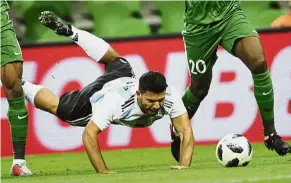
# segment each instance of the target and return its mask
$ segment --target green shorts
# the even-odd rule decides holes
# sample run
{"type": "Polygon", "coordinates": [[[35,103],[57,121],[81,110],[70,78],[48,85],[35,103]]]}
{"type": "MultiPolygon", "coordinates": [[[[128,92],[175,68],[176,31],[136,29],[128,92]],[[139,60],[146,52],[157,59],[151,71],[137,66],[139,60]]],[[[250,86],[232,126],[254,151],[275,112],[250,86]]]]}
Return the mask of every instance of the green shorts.
{"type": "Polygon", "coordinates": [[[205,25],[195,25],[185,24],[185,30],[182,31],[186,51],[189,68],[190,73],[192,77],[196,78],[208,72],[212,72],[212,68],[217,58],[216,53],[219,44],[230,53],[232,54],[232,49],[237,39],[241,38],[254,36],[259,37],[258,33],[252,25],[247,19],[242,10],[238,10],[233,13],[220,21],[211,24],[205,25]]]}
{"type": "Polygon", "coordinates": [[[22,54],[20,46],[16,37],[16,35],[12,27],[13,26],[12,22],[9,18],[8,12],[7,11],[1,13],[1,67],[11,62],[19,61],[23,62],[22,54]]]}

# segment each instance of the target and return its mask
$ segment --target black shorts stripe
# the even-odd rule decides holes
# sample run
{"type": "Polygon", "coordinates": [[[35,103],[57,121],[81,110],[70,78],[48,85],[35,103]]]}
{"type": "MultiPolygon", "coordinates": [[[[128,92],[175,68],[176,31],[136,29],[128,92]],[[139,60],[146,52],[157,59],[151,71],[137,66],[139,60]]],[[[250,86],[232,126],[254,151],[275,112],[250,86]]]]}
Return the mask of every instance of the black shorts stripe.
{"type": "Polygon", "coordinates": [[[84,123],[82,122],[87,121],[91,119],[92,115],[92,114],[89,115],[85,117],[81,118],[80,118],[76,120],[72,121],[66,121],[69,123],[75,125],[80,123],[84,123]]]}

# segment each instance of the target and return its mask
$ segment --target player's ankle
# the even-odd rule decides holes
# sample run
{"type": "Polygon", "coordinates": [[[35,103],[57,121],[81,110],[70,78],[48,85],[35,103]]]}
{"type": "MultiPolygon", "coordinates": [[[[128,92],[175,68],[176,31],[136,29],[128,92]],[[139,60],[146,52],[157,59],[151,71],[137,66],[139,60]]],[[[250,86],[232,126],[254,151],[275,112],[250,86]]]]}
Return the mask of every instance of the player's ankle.
{"type": "Polygon", "coordinates": [[[17,164],[22,165],[22,164],[26,164],[26,160],[24,159],[13,159],[12,165],[13,163],[13,165],[17,164]]]}
{"type": "Polygon", "coordinates": [[[266,140],[270,137],[271,137],[276,134],[278,133],[274,130],[269,131],[265,131],[264,129],[264,140],[266,140]]]}
{"type": "Polygon", "coordinates": [[[77,34],[80,30],[73,26],[74,25],[69,24],[68,27],[69,25],[70,30],[72,33],[72,35],[68,36],[74,40],[77,34]]]}
{"type": "Polygon", "coordinates": [[[26,138],[25,138],[21,140],[19,138],[18,140],[11,142],[13,143],[14,159],[20,160],[24,160],[25,158],[25,152],[26,142],[26,138]]]}

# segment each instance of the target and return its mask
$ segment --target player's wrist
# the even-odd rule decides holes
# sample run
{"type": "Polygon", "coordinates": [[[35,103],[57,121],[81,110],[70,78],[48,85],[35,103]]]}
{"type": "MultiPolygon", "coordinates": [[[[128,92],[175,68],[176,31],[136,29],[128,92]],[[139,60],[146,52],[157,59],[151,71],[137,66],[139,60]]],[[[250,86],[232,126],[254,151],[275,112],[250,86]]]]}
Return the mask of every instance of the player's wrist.
{"type": "Polygon", "coordinates": [[[180,161],[179,166],[187,168],[190,167],[190,163],[186,161],[180,161]]]}
{"type": "Polygon", "coordinates": [[[170,166],[170,169],[178,169],[178,170],[190,168],[182,165],[177,165],[179,166],[170,166]]]}
{"type": "Polygon", "coordinates": [[[189,166],[188,165],[184,165],[180,164],[179,166],[183,168],[189,168],[189,166]]]}

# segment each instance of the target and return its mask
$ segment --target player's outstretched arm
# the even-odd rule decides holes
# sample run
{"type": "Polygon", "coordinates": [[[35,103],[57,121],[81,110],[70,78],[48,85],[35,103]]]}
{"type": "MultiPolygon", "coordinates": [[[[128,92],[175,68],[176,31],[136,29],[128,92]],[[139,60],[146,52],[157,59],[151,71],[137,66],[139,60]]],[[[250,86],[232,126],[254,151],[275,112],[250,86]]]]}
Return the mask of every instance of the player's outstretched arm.
{"type": "Polygon", "coordinates": [[[87,154],[93,166],[97,173],[114,173],[116,172],[110,171],[109,171],[105,163],[101,154],[101,153],[97,136],[101,131],[99,127],[91,120],[87,125],[83,133],[82,137],[83,143],[86,149],[87,154]]]}
{"type": "Polygon", "coordinates": [[[181,141],[180,150],[179,166],[173,166],[170,168],[175,169],[180,169],[189,167],[191,163],[193,153],[194,145],[194,138],[192,130],[191,124],[188,118],[188,114],[186,113],[183,114],[171,120],[177,132],[179,133],[181,141]]]}

